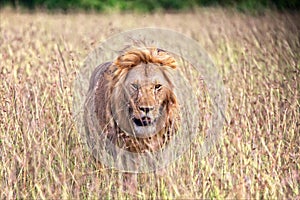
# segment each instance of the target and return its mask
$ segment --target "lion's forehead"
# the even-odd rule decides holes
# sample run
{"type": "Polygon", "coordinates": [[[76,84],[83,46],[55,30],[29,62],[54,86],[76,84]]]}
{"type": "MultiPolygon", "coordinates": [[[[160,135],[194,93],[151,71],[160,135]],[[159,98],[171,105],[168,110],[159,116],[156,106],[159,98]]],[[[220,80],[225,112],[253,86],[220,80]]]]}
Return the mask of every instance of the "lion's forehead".
{"type": "Polygon", "coordinates": [[[131,84],[132,83],[137,83],[141,85],[145,85],[149,86],[153,84],[160,84],[167,85],[168,83],[161,69],[156,65],[151,63],[149,64],[141,64],[135,67],[128,72],[127,77],[125,81],[125,83],[131,84]]]}

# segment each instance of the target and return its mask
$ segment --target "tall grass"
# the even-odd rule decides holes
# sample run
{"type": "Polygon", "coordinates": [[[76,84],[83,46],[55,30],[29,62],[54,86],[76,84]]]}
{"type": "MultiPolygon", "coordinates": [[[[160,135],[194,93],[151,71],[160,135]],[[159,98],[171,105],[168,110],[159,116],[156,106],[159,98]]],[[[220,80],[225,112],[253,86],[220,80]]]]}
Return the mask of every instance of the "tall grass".
{"type": "Polygon", "coordinates": [[[73,90],[72,86],[78,69],[86,55],[108,36],[126,29],[147,26],[162,26],[176,30],[196,39],[208,52],[214,61],[227,89],[228,105],[226,116],[228,121],[223,130],[223,139],[217,148],[204,159],[200,159],[197,141],[192,145],[189,151],[180,159],[169,166],[161,176],[153,174],[142,174],[138,176],[139,190],[137,197],[144,198],[273,198],[299,198],[300,128],[299,91],[300,59],[299,14],[294,14],[270,12],[260,17],[249,16],[231,11],[216,9],[200,9],[194,14],[113,15],[90,14],[49,15],[44,13],[24,14],[2,10],[0,14],[0,100],[0,198],[52,199],[83,198],[124,198],[131,195],[123,193],[119,186],[120,175],[116,172],[106,168],[95,161],[83,143],[76,128],[71,114],[73,90]]]}

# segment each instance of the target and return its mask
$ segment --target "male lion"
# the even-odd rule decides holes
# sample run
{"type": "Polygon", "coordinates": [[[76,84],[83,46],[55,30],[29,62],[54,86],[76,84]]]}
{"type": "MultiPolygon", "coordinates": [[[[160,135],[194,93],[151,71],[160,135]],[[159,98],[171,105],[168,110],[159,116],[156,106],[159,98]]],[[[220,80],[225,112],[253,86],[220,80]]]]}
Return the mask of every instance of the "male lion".
{"type": "Polygon", "coordinates": [[[178,121],[178,105],[175,94],[173,91],[174,87],[170,74],[170,70],[175,70],[176,66],[176,62],[174,58],[164,51],[154,48],[141,50],[137,49],[129,51],[120,56],[113,62],[104,63],[96,68],[91,77],[89,89],[89,92],[95,92],[94,98],[96,116],[98,120],[101,130],[105,130],[100,134],[106,134],[110,140],[121,148],[131,152],[135,152],[156,151],[160,149],[169,141],[171,136],[176,132],[178,121]]]}
{"type": "Polygon", "coordinates": [[[95,137],[90,136],[91,125],[87,120],[92,105],[94,109],[93,113],[100,128],[100,132],[96,134],[104,135],[116,146],[132,153],[136,153],[155,152],[163,149],[175,134],[178,129],[179,118],[178,109],[178,104],[174,88],[175,86],[172,74],[176,69],[176,61],[171,55],[161,49],[153,48],[148,48],[144,49],[136,49],[130,50],[119,56],[115,61],[102,64],[95,69],[91,76],[89,90],[85,105],[85,125],[87,132],[87,142],[92,150],[95,137]]]}

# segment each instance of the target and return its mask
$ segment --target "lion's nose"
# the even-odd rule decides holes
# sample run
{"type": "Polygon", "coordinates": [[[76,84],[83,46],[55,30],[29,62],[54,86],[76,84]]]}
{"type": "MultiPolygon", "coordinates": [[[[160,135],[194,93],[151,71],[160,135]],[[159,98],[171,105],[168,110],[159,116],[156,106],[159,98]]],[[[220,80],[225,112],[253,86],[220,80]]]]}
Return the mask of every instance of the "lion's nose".
{"type": "Polygon", "coordinates": [[[152,106],[141,106],[138,108],[142,111],[147,114],[148,113],[154,109],[154,107],[152,106]]]}

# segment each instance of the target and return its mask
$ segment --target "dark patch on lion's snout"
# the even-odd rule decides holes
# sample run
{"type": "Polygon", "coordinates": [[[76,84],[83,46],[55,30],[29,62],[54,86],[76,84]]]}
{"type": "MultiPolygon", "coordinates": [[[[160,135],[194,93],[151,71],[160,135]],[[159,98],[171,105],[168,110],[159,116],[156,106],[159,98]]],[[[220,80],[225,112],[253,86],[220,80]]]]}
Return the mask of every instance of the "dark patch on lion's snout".
{"type": "Polygon", "coordinates": [[[147,114],[151,111],[154,110],[154,106],[146,106],[148,107],[143,106],[139,106],[139,110],[145,113],[146,114],[147,114]]]}

